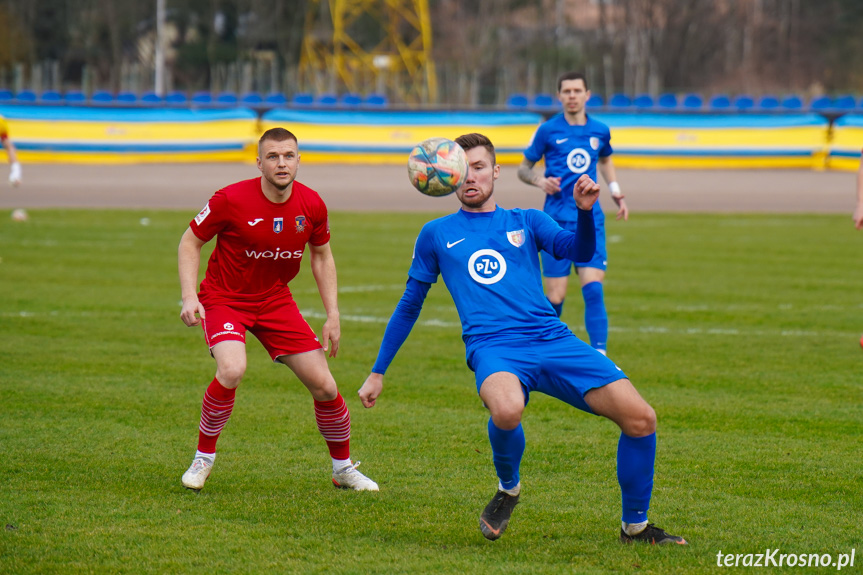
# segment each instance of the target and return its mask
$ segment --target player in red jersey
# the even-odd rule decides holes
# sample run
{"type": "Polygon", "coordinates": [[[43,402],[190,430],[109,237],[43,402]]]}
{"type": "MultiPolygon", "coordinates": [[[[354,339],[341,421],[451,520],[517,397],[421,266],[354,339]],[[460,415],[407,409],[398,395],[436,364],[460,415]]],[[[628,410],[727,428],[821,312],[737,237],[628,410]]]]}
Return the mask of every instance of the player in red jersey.
{"type": "Polygon", "coordinates": [[[246,370],[245,331],[253,333],[273,359],[288,366],[313,395],[316,423],[328,446],[333,462],[332,481],[337,488],[378,491],[378,485],[356,469],[349,456],[350,414],[327,365],[326,350],[332,358],[338,353],[340,334],[336,270],[329,242],[330,236],[326,205],[317,193],[296,180],[300,157],[296,136],[281,127],[266,131],[259,140],[257,165],[263,177],[239,182],[217,191],[185,232],[178,247],[178,263],[182,297],[181,319],[188,326],[202,324],[210,351],[216,362],[216,375],[204,394],[197,452],[181,483],[187,488],[200,491],[211,471],[215,457],[216,442],[233,409],[235,392],[246,370]],[[320,341],[300,313],[287,284],[298,273],[306,243],[309,247],[312,271],[327,315],[320,341]],[[202,246],[217,235],[217,242],[211,256],[198,294],[196,288],[202,246]]]}

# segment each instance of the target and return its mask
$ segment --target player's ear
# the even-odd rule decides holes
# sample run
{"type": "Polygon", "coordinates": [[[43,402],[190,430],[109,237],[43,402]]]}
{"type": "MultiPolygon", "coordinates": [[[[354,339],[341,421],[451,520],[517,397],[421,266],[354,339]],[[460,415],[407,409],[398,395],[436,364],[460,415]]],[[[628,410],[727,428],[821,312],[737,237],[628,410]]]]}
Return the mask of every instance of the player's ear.
{"type": "Polygon", "coordinates": [[[499,178],[501,168],[499,164],[495,164],[493,168],[493,179],[495,180],[499,178]]]}

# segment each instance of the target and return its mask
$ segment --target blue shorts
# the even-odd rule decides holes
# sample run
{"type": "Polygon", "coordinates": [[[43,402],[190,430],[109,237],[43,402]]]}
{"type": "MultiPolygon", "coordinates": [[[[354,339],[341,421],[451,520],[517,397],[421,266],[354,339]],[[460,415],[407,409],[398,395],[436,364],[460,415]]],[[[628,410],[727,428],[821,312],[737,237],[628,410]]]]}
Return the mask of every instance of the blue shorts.
{"type": "MultiPolygon", "coordinates": [[[[604,214],[593,218],[596,231],[596,250],[590,262],[579,262],[574,264],[571,260],[565,259],[559,260],[546,251],[540,251],[543,276],[552,278],[559,277],[569,277],[572,267],[587,267],[606,270],[607,266],[607,254],[604,222],[605,222],[604,214]]],[[[559,221],[559,225],[565,229],[574,232],[577,228],[576,222],[569,222],[559,221]]]]}
{"type": "Polygon", "coordinates": [[[485,380],[494,373],[501,372],[511,373],[517,376],[522,385],[527,405],[530,392],[537,391],[558,399],[583,411],[593,413],[583,396],[590,391],[626,377],[625,373],[608,358],[570,333],[565,336],[547,340],[523,339],[499,339],[472,344],[467,351],[468,366],[475,372],[477,393],[485,380]]]}

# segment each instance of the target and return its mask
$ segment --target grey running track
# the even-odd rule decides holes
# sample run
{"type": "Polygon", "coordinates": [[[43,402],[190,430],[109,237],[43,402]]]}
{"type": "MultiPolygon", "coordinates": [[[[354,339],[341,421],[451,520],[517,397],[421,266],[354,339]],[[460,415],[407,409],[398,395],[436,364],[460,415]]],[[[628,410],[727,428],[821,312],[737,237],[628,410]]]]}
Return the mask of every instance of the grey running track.
{"type": "MultiPolygon", "coordinates": [[[[633,217],[639,212],[708,212],[847,213],[850,218],[855,202],[857,172],[791,170],[643,170],[618,169],[617,174],[633,217]]],[[[8,166],[0,166],[0,209],[30,208],[130,208],[200,210],[215,190],[228,184],[260,175],[254,163],[197,164],[82,165],[56,164],[24,164],[24,182],[19,188],[11,188],[6,180],[8,166]]],[[[347,165],[301,164],[297,179],[321,193],[331,211],[453,211],[457,205],[456,197],[428,198],[415,191],[409,184],[405,167],[388,165],[347,165]]],[[[543,196],[539,189],[525,185],[517,179],[515,166],[503,166],[496,187],[497,202],[504,207],[541,208],[543,196]]],[[[601,202],[607,213],[615,208],[604,188],[601,202]]]]}

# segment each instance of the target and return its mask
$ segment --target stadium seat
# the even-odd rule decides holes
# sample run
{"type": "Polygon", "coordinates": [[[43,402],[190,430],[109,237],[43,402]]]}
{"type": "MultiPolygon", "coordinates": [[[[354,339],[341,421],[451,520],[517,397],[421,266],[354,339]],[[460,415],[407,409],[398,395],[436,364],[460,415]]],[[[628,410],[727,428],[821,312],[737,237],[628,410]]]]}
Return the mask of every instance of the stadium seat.
{"type": "Polygon", "coordinates": [[[857,105],[857,111],[858,113],[863,112],[863,98],[861,98],[857,105]]]}
{"type": "MultiPolygon", "coordinates": [[[[163,103],[163,98],[154,92],[153,91],[149,91],[144,93],[141,97],[140,102],[145,105],[152,106],[159,105],[163,103]]],[[[119,101],[119,94],[118,99],[119,101]]]]}
{"type": "Polygon", "coordinates": [[[703,105],[703,100],[701,96],[697,94],[693,93],[688,93],[684,98],[682,104],[684,109],[689,110],[698,110],[702,109],[703,105]]]}
{"type": "Polygon", "coordinates": [[[612,96],[608,103],[608,108],[619,109],[626,109],[632,107],[632,100],[626,95],[621,93],[617,93],[612,96]]]}
{"type": "Polygon", "coordinates": [[[362,98],[359,94],[355,93],[347,93],[342,95],[339,103],[342,107],[351,108],[359,107],[362,103],[362,98]]]}
{"type": "Polygon", "coordinates": [[[138,99],[137,95],[133,92],[129,91],[122,91],[117,94],[115,99],[117,104],[130,105],[138,103],[138,99]]]}
{"type": "Polygon", "coordinates": [[[312,94],[308,93],[298,93],[293,95],[292,102],[295,105],[304,106],[308,106],[313,104],[314,98],[312,94]]]}
{"type": "Polygon", "coordinates": [[[213,102],[211,93],[207,91],[200,91],[193,94],[191,101],[193,104],[200,105],[209,105],[213,102]]]}
{"type": "Polygon", "coordinates": [[[63,98],[61,94],[57,91],[53,90],[49,90],[42,93],[40,98],[40,102],[47,104],[58,104],[62,102],[63,98]]]}
{"type": "Polygon", "coordinates": [[[506,107],[510,109],[523,109],[527,108],[529,102],[527,96],[523,94],[519,93],[510,94],[506,102],[506,107]]]}
{"type": "Polygon", "coordinates": [[[114,97],[112,93],[104,90],[98,90],[93,93],[90,99],[91,103],[96,104],[102,105],[109,104],[113,103],[114,97]]]}
{"type": "Polygon", "coordinates": [[[315,105],[323,107],[335,107],[338,103],[338,99],[336,95],[331,93],[325,93],[319,95],[315,100],[315,105]]]}
{"type": "Polygon", "coordinates": [[[648,94],[640,94],[633,99],[632,104],[634,107],[640,110],[648,110],[653,108],[655,104],[654,100],[652,96],[648,94]]]}
{"type": "Polygon", "coordinates": [[[255,92],[246,92],[240,99],[240,103],[246,106],[259,106],[263,104],[263,97],[259,93],[255,92]]]}
{"type": "Polygon", "coordinates": [[[11,101],[13,98],[13,93],[9,90],[4,89],[0,90],[0,103],[7,102],[11,101]]]}
{"type": "Polygon", "coordinates": [[[720,110],[724,111],[729,109],[731,107],[731,103],[730,99],[727,95],[721,94],[715,96],[711,98],[709,105],[711,110],[720,110]]]}
{"type": "Polygon", "coordinates": [[[587,107],[598,108],[604,106],[604,102],[603,97],[597,94],[593,94],[588,100],[586,104],[587,107]]]}
{"type": "Polygon", "coordinates": [[[678,108],[678,101],[676,95],[672,93],[665,93],[660,95],[657,102],[658,107],[664,110],[672,110],[678,108]]]}
{"type": "Polygon", "coordinates": [[[802,100],[799,96],[793,95],[784,98],[781,102],[782,109],[787,110],[800,110],[803,108],[803,104],[802,100]]]}
{"type": "Polygon", "coordinates": [[[738,95],[734,100],[734,106],[737,111],[747,111],[751,110],[754,106],[754,100],[751,96],[747,95],[738,95]]]}
{"type": "Polygon", "coordinates": [[[165,97],[165,103],[169,105],[186,105],[188,101],[185,93],[181,91],[173,91],[168,93],[165,97]]]}
{"type": "Polygon", "coordinates": [[[15,100],[20,103],[35,103],[37,99],[35,92],[28,90],[23,90],[17,93],[15,100]]]}
{"type": "Polygon", "coordinates": [[[239,102],[237,95],[231,92],[223,92],[217,95],[215,102],[218,104],[224,106],[236,106],[239,102]]]}
{"type": "Polygon", "coordinates": [[[381,93],[369,93],[364,100],[363,105],[367,107],[378,107],[376,108],[386,107],[388,104],[388,99],[386,95],[381,93]]]}
{"type": "Polygon", "coordinates": [[[779,101],[777,97],[770,95],[766,95],[761,97],[758,103],[758,109],[765,111],[776,111],[779,107],[779,101]]]}
{"type": "Polygon", "coordinates": [[[557,100],[550,94],[546,93],[539,93],[534,96],[532,105],[534,108],[543,109],[548,109],[552,108],[557,109],[559,104],[557,100]]]}
{"type": "Polygon", "coordinates": [[[270,106],[283,106],[287,104],[287,99],[283,93],[279,92],[275,92],[268,94],[264,100],[264,103],[270,106]]]}
{"type": "Polygon", "coordinates": [[[828,96],[821,96],[813,99],[810,103],[810,110],[815,111],[823,111],[832,108],[832,99],[828,96]]]}
{"type": "Polygon", "coordinates": [[[65,93],[64,100],[67,104],[74,105],[82,105],[86,104],[86,95],[81,91],[75,90],[77,91],[69,91],[65,93]]]}
{"type": "Polygon", "coordinates": [[[833,106],[836,110],[845,112],[850,111],[854,109],[856,105],[855,98],[851,95],[845,95],[838,96],[833,102],[833,106]]]}

